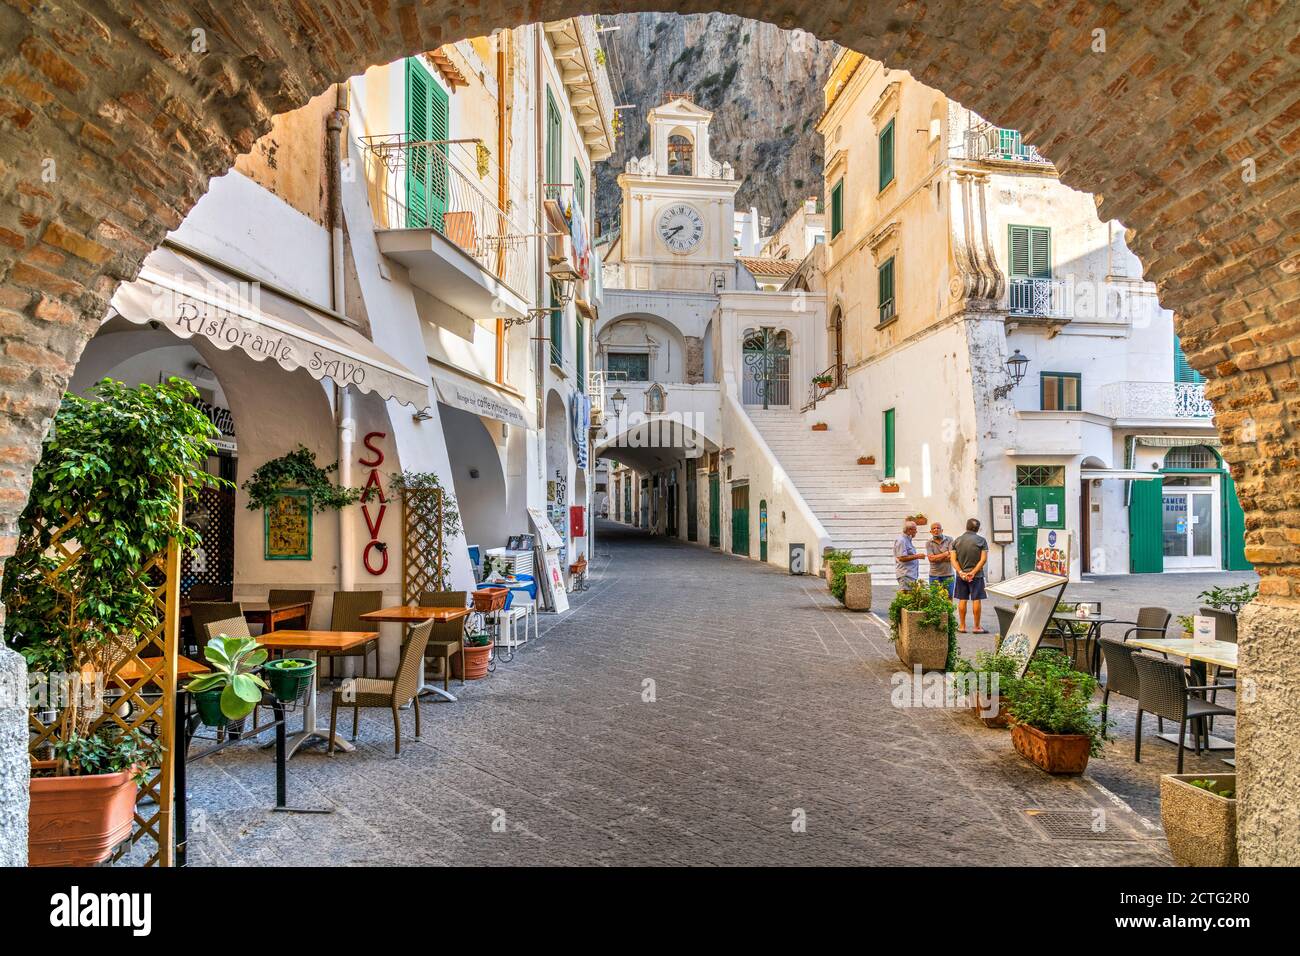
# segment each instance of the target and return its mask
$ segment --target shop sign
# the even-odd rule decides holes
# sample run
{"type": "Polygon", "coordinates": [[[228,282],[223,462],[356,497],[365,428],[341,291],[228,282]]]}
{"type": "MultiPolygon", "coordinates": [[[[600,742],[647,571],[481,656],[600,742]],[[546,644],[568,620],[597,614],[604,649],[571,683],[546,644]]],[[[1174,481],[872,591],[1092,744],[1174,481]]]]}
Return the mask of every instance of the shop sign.
{"type": "Polygon", "coordinates": [[[363,445],[368,452],[357,460],[361,466],[370,470],[363,489],[361,508],[369,535],[369,539],[363,550],[362,560],[365,568],[373,577],[382,575],[389,569],[388,546],[380,537],[388,500],[385,494],[379,469],[386,458],[381,450],[373,442],[386,438],[386,432],[370,432],[363,438],[363,445]]]}

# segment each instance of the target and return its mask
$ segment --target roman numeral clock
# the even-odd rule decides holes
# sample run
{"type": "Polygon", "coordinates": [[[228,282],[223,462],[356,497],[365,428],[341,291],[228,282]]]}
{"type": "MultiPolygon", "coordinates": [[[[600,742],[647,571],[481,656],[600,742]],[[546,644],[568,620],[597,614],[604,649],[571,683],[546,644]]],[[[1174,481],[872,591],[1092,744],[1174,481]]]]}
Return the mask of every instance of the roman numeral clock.
{"type": "Polygon", "coordinates": [[[657,223],[657,231],[660,238],[671,251],[678,254],[687,254],[693,251],[701,242],[704,232],[704,220],[702,214],[693,206],[683,203],[677,203],[669,206],[660,213],[657,223]]]}

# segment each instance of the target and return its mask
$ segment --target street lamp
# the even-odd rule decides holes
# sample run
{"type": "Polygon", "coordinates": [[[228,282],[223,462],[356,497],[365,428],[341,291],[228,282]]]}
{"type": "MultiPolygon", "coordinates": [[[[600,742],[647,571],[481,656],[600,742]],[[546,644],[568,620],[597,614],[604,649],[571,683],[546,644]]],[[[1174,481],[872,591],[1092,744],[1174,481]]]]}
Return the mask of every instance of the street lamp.
{"type": "Polygon", "coordinates": [[[621,416],[627,400],[626,396],[621,391],[621,389],[616,389],[610,399],[616,420],[621,421],[621,416]]]}
{"type": "Polygon", "coordinates": [[[1019,349],[1015,349],[1013,355],[1007,359],[1005,364],[1009,379],[1008,383],[1001,385],[994,389],[994,395],[998,398],[1005,398],[1023,380],[1029,360],[1019,349]]]}

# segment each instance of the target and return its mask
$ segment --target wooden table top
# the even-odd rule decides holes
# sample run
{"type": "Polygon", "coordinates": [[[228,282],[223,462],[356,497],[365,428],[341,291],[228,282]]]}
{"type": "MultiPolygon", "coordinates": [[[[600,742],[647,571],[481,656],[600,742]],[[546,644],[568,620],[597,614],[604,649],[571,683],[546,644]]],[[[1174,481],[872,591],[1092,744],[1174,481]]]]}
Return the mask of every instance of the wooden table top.
{"type": "Polygon", "coordinates": [[[351,649],[375,639],[380,635],[376,632],[312,630],[281,629],[257,637],[258,644],[266,648],[312,650],[333,650],[342,651],[351,649]]]}
{"type": "MultiPolygon", "coordinates": [[[[143,667],[139,660],[134,658],[125,662],[117,672],[117,676],[128,682],[134,682],[145,676],[157,658],[145,659],[143,667]]],[[[210,668],[205,664],[180,655],[177,659],[177,676],[186,676],[208,672],[210,668]]]]}
{"type": "Polygon", "coordinates": [[[1162,639],[1141,639],[1133,638],[1126,643],[1146,649],[1174,655],[1189,660],[1196,660],[1229,669],[1237,669],[1237,645],[1229,642],[1216,641],[1209,644],[1197,644],[1191,639],[1168,638],[1162,639]]]}
{"type": "Polygon", "coordinates": [[[431,620],[441,623],[457,620],[465,617],[474,612],[470,608],[413,606],[401,605],[365,613],[359,616],[362,620],[374,622],[419,623],[431,620]]]}
{"type": "MultiPolygon", "coordinates": [[[[239,603],[243,614],[266,614],[272,611],[290,610],[305,611],[309,606],[311,602],[296,602],[278,603],[273,606],[267,601],[240,601],[238,602],[219,602],[223,603],[239,603]]],[[[191,606],[193,602],[186,602],[181,605],[181,617],[187,617],[191,615],[191,606]]]]}

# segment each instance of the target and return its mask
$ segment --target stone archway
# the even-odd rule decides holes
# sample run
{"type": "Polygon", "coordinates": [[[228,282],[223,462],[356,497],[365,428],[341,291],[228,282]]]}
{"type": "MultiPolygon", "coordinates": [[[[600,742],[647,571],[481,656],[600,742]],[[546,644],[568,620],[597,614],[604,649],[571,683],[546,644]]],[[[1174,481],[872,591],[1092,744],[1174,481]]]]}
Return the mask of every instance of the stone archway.
{"type": "MultiPolygon", "coordinates": [[[[1300,691],[1300,521],[1300,429],[1294,349],[1300,349],[1300,162],[1300,109],[1295,96],[1300,7],[1269,0],[1194,6],[1178,0],[1155,0],[1126,10],[1099,0],[1048,9],[955,0],[801,3],[772,0],[605,0],[606,11],[731,12],[805,30],[904,69],[1002,125],[1018,128],[1057,164],[1063,183],[1100,195],[1105,217],[1123,220],[1165,306],[1178,311],[1178,330],[1190,363],[1209,378],[1207,390],[1246,516],[1248,558],[1262,571],[1261,598],[1244,616],[1242,661],[1259,691],[1243,712],[1242,831],[1243,854],[1253,862],[1300,860],[1300,811],[1290,797],[1300,786],[1290,741],[1298,731],[1293,702],[1300,691]]],[[[488,0],[470,10],[447,0],[240,4],[235,15],[192,0],[165,0],[147,8],[98,3],[0,6],[4,82],[0,88],[0,318],[0,559],[9,554],[44,430],[83,347],[98,326],[116,284],[134,277],[144,256],[180,222],[208,185],[269,128],[270,119],[370,65],[527,19],[547,20],[590,11],[587,0],[545,0],[526,7],[488,0]]]]}

